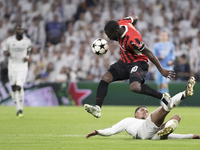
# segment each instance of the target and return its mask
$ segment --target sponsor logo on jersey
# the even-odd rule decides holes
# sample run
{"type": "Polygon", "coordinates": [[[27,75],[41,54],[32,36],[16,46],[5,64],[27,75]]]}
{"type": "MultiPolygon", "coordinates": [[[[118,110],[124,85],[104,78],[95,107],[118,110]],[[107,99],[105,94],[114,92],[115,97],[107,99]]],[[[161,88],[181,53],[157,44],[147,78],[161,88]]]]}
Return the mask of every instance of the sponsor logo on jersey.
{"type": "Polygon", "coordinates": [[[17,52],[25,51],[24,50],[24,48],[14,48],[13,50],[17,52]]]}

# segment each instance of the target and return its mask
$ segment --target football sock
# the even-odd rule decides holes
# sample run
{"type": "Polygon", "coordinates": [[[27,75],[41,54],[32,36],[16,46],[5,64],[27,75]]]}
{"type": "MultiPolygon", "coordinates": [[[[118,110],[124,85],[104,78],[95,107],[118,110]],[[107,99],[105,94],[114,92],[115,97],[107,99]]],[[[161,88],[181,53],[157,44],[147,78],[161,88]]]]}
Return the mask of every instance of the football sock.
{"type": "Polygon", "coordinates": [[[19,92],[19,106],[20,108],[18,109],[23,110],[24,98],[24,90],[22,88],[19,92]]]}
{"type": "Polygon", "coordinates": [[[163,94],[157,91],[150,87],[146,84],[141,84],[141,94],[144,94],[155,97],[156,98],[161,99],[163,95],[163,94]]]}
{"type": "Polygon", "coordinates": [[[17,91],[13,92],[15,91],[12,91],[11,94],[12,99],[16,107],[16,111],[20,110],[19,109],[19,92],[17,91]]]}
{"type": "Polygon", "coordinates": [[[16,91],[16,109],[17,111],[20,110],[20,102],[19,104],[20,99],[19,95],[19,91],[16,91]]]}
{"type": "Polygon", "coordinates": [[[15,105],[16,105],[16,92],[12,91],[11,94],[12,99],[15,105]]]}
{"type": "Polygon", "coordinates": [[[106,81],[101,80],[98,86],[96,98],[96,103],[94,103],[100,107],[102,106],[103,102],[104,99],[107,94],[108,88],[109,83],[105,82],[106,81]]]}

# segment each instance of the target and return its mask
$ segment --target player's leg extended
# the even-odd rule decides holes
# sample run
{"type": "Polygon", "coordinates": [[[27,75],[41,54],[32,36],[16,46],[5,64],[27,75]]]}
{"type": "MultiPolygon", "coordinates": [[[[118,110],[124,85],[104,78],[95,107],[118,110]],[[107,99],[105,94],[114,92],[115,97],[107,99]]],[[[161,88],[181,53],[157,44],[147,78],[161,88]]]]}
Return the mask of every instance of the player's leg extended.
{"type": "Polygon", "coordinates": [[[185,90],[184,91],[179,93],[175,95],[168,101],[169,105],[166,106],[164,103],[161,103],[163,107],[166,111],[169,111],[173,108],[179,105],[180,103],[184,98],[192,96],[194,91],[193,88],[196,82],[195,83],[195,79],[194,77],[190,77],[190,80],[189,78],[188,83],[185,90]]]}
{"type": "Polygon", "coordinates": [[[170,103],[169,105],[170,99],[170,95],[167,93],[161,93],[148,86],[147,84],[142,84],[138,82],[132,82],[130,85],[131,91],[138,93],[147,95],[160,99],[162,103],[160,103],[166,106],[164,107],[168,107],[166,108],[170,107],[170,103]]]}
{"type": "Polygon", "coordinates": [[[23,87],[19,86],[17,86],[17,94],[19,101],[19,105],[18,116],[19,118],[23,117],[23,111],[24,97],[24,91],[23,87]]]}
{"type": "Polygon", "coordinates": [[[165,93],[163,94],[158,91],[157,91],[145,84],[143,84],[145,80],[144,79],[148,70],[148,64],[144,62],[138,62],[134,64],[130,72],[130,88],[132,92],[134,92],[151,96],[159,99],[164,102],[164,104],[168,105],[168,100],[169,102],[170,97],[169,95],[165,93]]]}
{"type": "Polygon", "coordinates": [[[18,95],[17,86],[15,85],[10,86],[12,87],[11,96],[14,103],[16,107],[16,111],[17,111],[16,115],[17,117],[19,113],[18,112],[20,108],[19,100],[18,95]]]}
{"type": "Polygon", "coordinates": [[[27,70],[21,70],[23,71],[19,72],[19,74],[17,78],[17,82],[16,85],[17,83],[17,88],[19,103],[19,113],[18,117],[23,117],[23,112],[24,98],[25,94],[24,93],[23,85],[24,85],[27,73],[27,70]]]}
{"type": "MultiPolygon", "coordinates": [[[[166,109],[166,105],[162,104],[164,105],[161,107],[160,107],[153,112],[152,111],[151,116],[152,122],[154,122],[159,128],[163,123],[165,118],[172,108],[179,105],[180,102],[185,98],[193,95],[193,88],[195,84],[195,79],[196,78],[192,77],[188,80],[188,83],[186,87],[185,91],[179,93],[172,97],[169,102],[171,107],[167,107],[166,109]]],[[[159,135],[162,139],[167,138],[168,135],[174,131],[177,127],[180,120],[180,116],[176,115],[170,119],[165,125],[164,123],[164,128],[158,132],[158,137],[159,135]]]]}
{"type": "Polygon", "coordinates": [[[102,79],[99,84],[98,86],[96,98],[95,106],[89,105],[90,104],[85,104],[84,107],[87,112],[92,114],[94,117],[99,118],[101,115],[101,107],[103,103],[104,99],[107,94],[108,88],[109,83],[111,82],[113,78],[111,73],[110,72],[106,72],[102,77],[102,79]]]}
{"type": "Polygon", "coordinates": [[[100,82],[98,86],[96,98],[96,101],[95,106],[94,106],[87,104],[84,105],[85,110],[89,113],[90,113],[97,118],[99,118],[101,115],[101,107],[103,103],[104,99],[107,94],[109,82],[110,84],[111,82],[126,79],[128,79],[129,75],[128,71],[125,69],[127,69],[125,65],[119,61],[114,64],[110,66],[109,70],[102,76],[102,80],[100,82]]]}
{"type": "Polygon", "coordinates": [[[107,71],[102,77],[102,79],[99,84],[98,87],[96,95],[96,103],[94,103],[100,107],[102,106],[104,99],[107,94],[108,90],[108,87],[109,83],[113,81],[113,77],[111,73],[107,71]]]}
{"type": "Polygon", "coordinates": [[[17,110],[16,116],[18,116],[19,106],[20,108],[19,104],[20,106],[19,102],[19,98],[17,90],[17,86],[16,85],[18,72],[12,68],[8,68],[8,74],[9,82],[12,88],[11,95],[13,101],[16,107],[16,112],[17,110]]]}
{"type": "Polygon", "coordinates": [[[178,124],[179,120],[180,122],[180,116],[176,115],[170,119],[167,123],[163,124],[163,123],[165,119],[165,118],[170,111],[166,111],[162,106],[158,108],[155,111],[150,114],[151,115],[151,119],[154,124],[159,127],[161,127],[162,130],[158,131],[158,134],[155,136],[159,136],[161,140],[162,139],[166,139],[168,135],[174,131],[177,128],[178,124]]]}
{"type": "Polygon", "coordinates": [[[158,135],[160,138],[161,139],[167,139],[169,134],[173,132],[178,126],[179,121],[180,123],[181,117],[179,115],[175,115],[171,118],[161,126],[161,129],[163,130],[158,131],[158,135]]]}
{"type": "Polygon", "coordinates": [[[179,93],[175,95],[171,98],[171,108],[175,107],[179,105],[181,101],[187,97],[188,97],[192,96],[194,92],[193,88],[196,82],[195,83],[195,79],[194,77],[190,77],[190,79],[189,79],[185,90],[184,91],[179,93]]]}

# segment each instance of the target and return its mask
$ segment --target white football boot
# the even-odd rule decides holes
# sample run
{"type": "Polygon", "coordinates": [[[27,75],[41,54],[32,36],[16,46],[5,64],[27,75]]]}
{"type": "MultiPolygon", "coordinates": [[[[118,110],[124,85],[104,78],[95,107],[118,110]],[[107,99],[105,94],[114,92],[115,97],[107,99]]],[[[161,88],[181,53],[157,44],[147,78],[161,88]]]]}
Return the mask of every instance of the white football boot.
{"type": "Polygon", "coordinates": [[[87,104],[85,104],[84,107],[85,110],[89,113],[93,115],[94,117],[99,118],[101,117],[101,109],[98,105],[94,106],[87,104]]]}
{"type": "Polygon", "coordinates": [[[168,135],[174,131],[178,126],[178,121],[174,119],[172,119],[168,121],[165,125],[164,129],[163,129],[159,131],[158,132],[158,136],[162,139],[166,139],[168,135]]]}
{"type": "Polygon", "coordinates": [[[187,97],[189,97],[193,95],[194,93],[194,92],[193,88],[196,82],[195,83],[195,78],[194,77],[190,77],[190,80],[189,78],[188,83],[186,87],[185,91],[181,92],[182,94],[182,96],[183,98],[177,98],[181,95],[178,94],[171,98],[172,100],[171,99],[171,104],[173,107],[171,108],[176,107],[181,103],[179,102],[183,101],[181,100],[187,97]]]}

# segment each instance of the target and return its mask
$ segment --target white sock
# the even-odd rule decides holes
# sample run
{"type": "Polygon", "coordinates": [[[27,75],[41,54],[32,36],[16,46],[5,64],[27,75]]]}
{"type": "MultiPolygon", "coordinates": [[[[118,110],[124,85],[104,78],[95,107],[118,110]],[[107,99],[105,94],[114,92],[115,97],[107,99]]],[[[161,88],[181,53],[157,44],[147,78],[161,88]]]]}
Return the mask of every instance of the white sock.
{"type": "Polygon", "coordinates": [[[172,97],[171,98],[171,99],[174,105],[175,103],[175,106],[178,106],[180,103],[184,95],[185,91],[181,92],[177,94],[172,97]]]}
{"type": "Polygon", "coordinates": [[[19,99],[20,101],[19,95],[19,91],[16,91],[15,97],[16,95],[15,99],[16,103],[16,109],[17,111],[20,110],[20,106],[19,99]]]}
{"type": "Polygon", "coordinates": [[[12,99],[15,104],[16,102],[16,92],[12,91],[11,94],[12,99]]]}
{"type": "Polygon", "coordinates": [[[178,126],[178,121],[176,119],[172,119],[166,122],[168,123],[165,124],[165,128],[169,126],[173,126],[172,127],[174,131],[178,126]]]}
{"type": "Polygon", "coordinates": [[[20,92],[19,90],[19,109],[22,110],[23,110],[24,98],[24,90],[22,88],[20,92]]]}
{"type": "Polygon", "coordinates": [[[20,110],[19,109],[19,102],[18,95],[18,91],[14,91],[16,92],[12,91],[11,94],[11,96],[16,108],[16,111],[20,110]]]}

